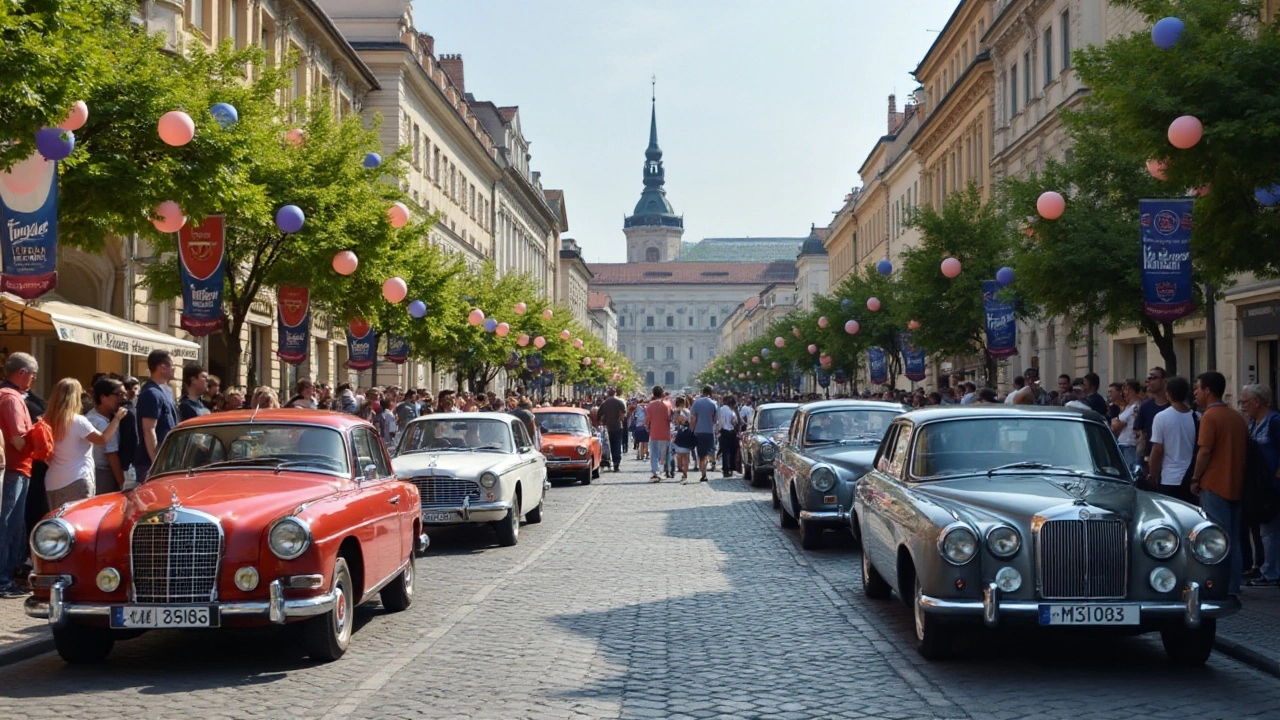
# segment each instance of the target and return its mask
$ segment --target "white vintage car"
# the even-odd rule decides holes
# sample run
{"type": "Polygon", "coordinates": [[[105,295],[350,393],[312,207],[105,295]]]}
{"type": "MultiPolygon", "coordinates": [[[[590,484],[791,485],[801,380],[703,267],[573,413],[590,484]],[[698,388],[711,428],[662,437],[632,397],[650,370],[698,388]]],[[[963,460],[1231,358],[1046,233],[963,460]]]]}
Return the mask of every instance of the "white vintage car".
{"type": "Polygon", "coordinates": [[[420,491],[423,526],[487,524],[495,528],[499,545],[510,546],[517,544],[521,518],[530,523],[541,523],[545,492],[549,488],[545,458],[532,441],[524,425],[514,416],[502,413],[455,413],[429,415],[413,420],[403,429],[392,463],[396,478],[414,484],[420,491]]]}

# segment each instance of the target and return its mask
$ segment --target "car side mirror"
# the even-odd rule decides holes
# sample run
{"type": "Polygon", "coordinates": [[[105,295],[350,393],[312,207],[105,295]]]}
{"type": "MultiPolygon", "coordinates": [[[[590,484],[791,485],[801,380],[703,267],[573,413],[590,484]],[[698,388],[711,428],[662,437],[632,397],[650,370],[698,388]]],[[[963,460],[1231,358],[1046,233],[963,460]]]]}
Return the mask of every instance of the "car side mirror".
{"type": "Polygon", "coordinates": [[[376,477],[377,465],[374,463],[369,463],[363,467],[363,475],[366,479],[376,477]]]}

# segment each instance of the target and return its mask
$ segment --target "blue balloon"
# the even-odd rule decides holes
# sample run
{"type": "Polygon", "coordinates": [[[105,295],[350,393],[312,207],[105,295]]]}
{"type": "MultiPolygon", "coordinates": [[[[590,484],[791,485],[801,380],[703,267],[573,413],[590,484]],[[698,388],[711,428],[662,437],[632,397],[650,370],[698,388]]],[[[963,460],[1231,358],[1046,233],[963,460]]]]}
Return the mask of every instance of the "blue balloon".
{"type": "Polygon", "coordinates": [[[49,128],[45,127],[36,132],[36,146],[42,156],[51,161],[60,161],[69,156],[75,147],[75,137],[73,132],[56,128],[49,128]]]}
{"type": "Polygon", "coordinates": [[[886,259],[882,259],[877,264],[877,271],[883,276],[890,276],[893,271],[892,263],[886,259]]]}
{"type": "Polygon", "coordinates": [[[494,332],[498,324],[496,320],[492,318],[486,318],[483,322],[483,327],[486,332],[494,332]]]}
{"type": "Polygon", "coordinates": [[[997,281],[1002,287],[1006,287],[1012,284],[1015,280],[1015,273],[1010,267],[1003,267],[998,270],[996,277],[997,281]]]}
{"type": "Polygon", "coordinates": [[[761,351],[761,356],[766,356],[766,358],[769,354],[769,349],[767,348],[762,348],[761,351]]]}
{"type": "Polygon", "coordinates": [[[427,313],[427,306],[422,300],[413,300],[408,306],[408,311],[411,317],[419,319],[424,317],[427,313]]]}
{"type": "Polygon", "coordinates": [[[377,153],[372,152],[367,153],[363,161],[363,167],[367,169],[374,169],[380,166],[382,162],[382,157],[377,153]]]}
{"type": "Polygon", "coordinates": [[[1255,197],[1260,204],[1265,207],[1271,207],[1280,202],[1280,183],[1267,188],[1257,188],[1255,191],[1255,197]]]}
{"type": "Polygon", "coordinates": [[[216,122],[225,130],[238,122],[238,110],[229,103],[219,102],[211,107],[210,111],[216,122]]]}
{"type": "Polygon", "coordinates": [[[289,234],[298,232],[303,226],[305,220],[305,216],[302,210],[294,205],[287,205],[280,208],[277,212],[275,220],[278,228],[284,233],[289,234]]]}
{"type": "Polygon", "coordinates": [[[1155,23],[1152,29],[1151,33],[1154,44],[1161,49],[1168,50],[1176,44],[1185,28],[1184,22],[1175,17],[1165,17],[1155,23]]]}
{"type": "Polygon", "coordinates": [[[847,299],[842,299],[840,305],[843,310],[847,310],[851,304],[851,300],[847,299]]]}

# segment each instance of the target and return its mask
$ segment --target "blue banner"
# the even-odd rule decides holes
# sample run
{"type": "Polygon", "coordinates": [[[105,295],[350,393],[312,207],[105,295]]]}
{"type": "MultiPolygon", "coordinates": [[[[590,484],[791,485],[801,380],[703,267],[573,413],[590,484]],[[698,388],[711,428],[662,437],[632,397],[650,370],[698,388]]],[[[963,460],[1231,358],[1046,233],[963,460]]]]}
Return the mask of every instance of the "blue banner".
{"type": "Polygon", "coordinates": [[[347,329],[348,359],[346,363],[347,368],[359,371],[371,369],[374,365],[376,356],[377,335],[372,326],[366,320],[352,320],[347,329]]]}
{"type": "Polygon", "coordinates": [[[543,359],[540,353],[535,352],[527,356],[525,360],[527,369],[534,374],[542,371],[543,363],[543,359]]]}
{"type": "Polygon", "coordinates": [[[1015,317],[1015,303],[1012,299],[1004,300],[999,297],[1002,288],[997,280],[985,280],[983,284],[983,303],[986,320],[986,352],[992,357],[998,359],[1005,358],[1017,354],[1017,329],[1015,317]]]}
{"type": "Polygon", "coordinates": [[[918,383],[926,378],[926,355],[924,350],[917,348],[912,342],[911,332],[902,332],[900,336],[900,345],[907,379],[918,383]]]}
{"type": "Polygon", "coordinates": [[[387,336],[386,351],[384,355],[384,360],[398,365],[406,362],[408,358],[410,347],[407,339],[389,334],[387,336]]]}
{"type": "Polygon", "coordinates": [[[6,183],[0,193],[0,225],[4,228],[0,243],[0,289],[27,300],[34,299],[54,289],[57,283],[58,197],[58,180],[57,163],[45,163],[38,172],[38,181],[29,192],[17,193],[6,183]]]}
{"type": "Polygon", "coordinates": [[[831,380],[830,374],[825,370],[821,368],[817,370],[817,382],[820,387],[825,388],[829,387],[831,380]]]}
{"type": "Polygon", "coordinates": [[[277,356],[283,361],[292,365],[299,365],[307,359],[309,352],[310,315],[309,308],[309,289],[304,287],[282,286],[277,291],[277,311],[278,343],[277,356]]]}
{"type": "Polygon", "coordinates": [[[188,223],[179,230],[178,246],[183,305],[180,322],[182,328],[197,337],[209,335],[220,330],[225,325],[222,301],[224,287],[225,247],[224,218],[220,216],[209,216],[198,227],[188,223]]]}
{"type": "Polygon", "coordinates": [[[886,354],[882,348],[876,347],[871,347],[867,350],[869,374],[869,379],[872,384],[885,384],[888,380],[886,354]]]}
{"type": "Polygon", "coordinates": [[[1141,264],[1144,301],[1143,310],[1145,315],[1158,322],[1170,322],[1191,315],[1194,311],[1190,242],[1192,230],[1192,217],[1193,199],[1175,199],[1159,200],[1140,200],[1141,264]]]}

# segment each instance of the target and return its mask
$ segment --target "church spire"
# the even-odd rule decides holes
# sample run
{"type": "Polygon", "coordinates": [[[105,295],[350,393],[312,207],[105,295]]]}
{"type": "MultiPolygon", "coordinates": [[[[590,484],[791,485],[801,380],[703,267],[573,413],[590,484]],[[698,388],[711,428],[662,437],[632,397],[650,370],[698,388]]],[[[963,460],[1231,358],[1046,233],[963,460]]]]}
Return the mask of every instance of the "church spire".
{"type": "Polygon", "coordinates": [[[651,161],[660,161],[662,157],[662,152],[658,144],[656,122],[656,80],[651,80],[654,86],[651,98],[651,123],[649,140],[649,144],[646,153],[646,158],[651,161]]]}
{"type": "Polygon", "coordinates": [[[682,227],[682,219],[676,215],[665,194],[665,173],[662,159],[663,153],[658,144],[656,118],[656,80],[651,79],[655,86],[654,91],[651,95],[651,109],[649,142],[646,150],[643,174],[643,189],[640,200],[636,205],[633,214],[626,219],[625,227],[648,225],[682,227]]]}

